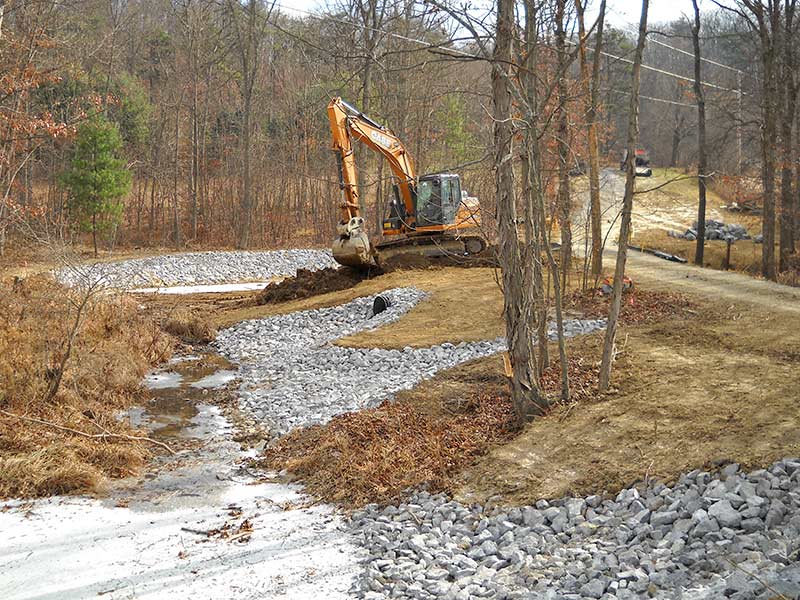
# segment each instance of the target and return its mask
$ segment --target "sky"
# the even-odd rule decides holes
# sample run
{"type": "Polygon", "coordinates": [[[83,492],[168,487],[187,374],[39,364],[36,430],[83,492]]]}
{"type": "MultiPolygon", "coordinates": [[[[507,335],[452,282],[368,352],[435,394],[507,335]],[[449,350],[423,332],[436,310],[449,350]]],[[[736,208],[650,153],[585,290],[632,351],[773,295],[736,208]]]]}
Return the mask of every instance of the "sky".
{"type": "MultiPolygon", "coordinates": [[[[670,21],[681,18],[682,14],[692,15],[692,0],[650,0],[648,22],[653,23],[670,21]]],[[[623,27],[630,24],[638,24],[641,8],[641,2],[634,0],[607,0],[608,13],[607,20],[617,27],[623,27]]],[[[291,9],[314,12],[325,4],[325,0],[277,0],[279,5],[287,12],[291,12],[291,9]]],[[[709,7],[709,0],[701,1],[701,9],[709,7]]],[[[598,0],[592,0],[589,5],[599,5],[598,0]]]]}

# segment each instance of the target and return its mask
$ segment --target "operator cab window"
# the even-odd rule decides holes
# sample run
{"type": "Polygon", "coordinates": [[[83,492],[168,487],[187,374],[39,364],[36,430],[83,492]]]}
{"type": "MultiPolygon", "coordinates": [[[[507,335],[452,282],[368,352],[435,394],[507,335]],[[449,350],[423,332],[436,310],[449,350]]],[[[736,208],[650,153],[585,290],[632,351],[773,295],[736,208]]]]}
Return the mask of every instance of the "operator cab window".
{"type": "MultiPolygon", "coordinates": [[[[417,195],[417,225],[423,227],[442,223],[442,192],[439,178],[422,180],[418,183],[417,195]]],[[[446,185],[444,190],[449,193],[449,185],[446,185]]]]}

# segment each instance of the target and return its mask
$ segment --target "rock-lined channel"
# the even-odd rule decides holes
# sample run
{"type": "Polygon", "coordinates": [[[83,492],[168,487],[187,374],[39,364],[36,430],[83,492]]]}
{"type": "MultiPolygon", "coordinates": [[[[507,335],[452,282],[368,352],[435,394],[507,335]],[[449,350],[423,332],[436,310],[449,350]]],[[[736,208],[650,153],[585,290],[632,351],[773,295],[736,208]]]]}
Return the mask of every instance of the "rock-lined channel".
{"type": "MultiPolygon", "coordinates": [[[[684,476],[671,488],[658,483],[624,490],[615,497],[568,498],[505,510],[462,504],[444,496],[418,492],[401,505],[383,507],[371,506],[353,516],[349,530],[370,556],[349,596],[363,598],[528,598],[532,599],[677,598],[700,600],[728,597],[738,600],[775,597],[800,598],[800,513],[800,461],[784,460],[767,469],[742,474],[734,464],[717,474],[695,471],[684,476]]],[[[395,321],[426,296],[412,287],[388,291],[392,304],[386,312],[370,318],[371,298],[361,298],[342,306],[302,312],[242,323],[219,334],[216,349],[239,365],[241,405],[282,433],[299,426],[326,421],[338,414],[374,405],[446,368],[505,349],[503,339],[402,350],[344,348],[332,344],[338,338],[395,321]]],[[[116,286],[203,284],[290,275],[299,267],[317,269],[333,264],[327,252],[301,250],[270,253],[202,253],[166,256],[93,267],[89,270],[116,286]]],[[[567,335],[589,333],[605,326],[603,321],[566,321],[567,335]]],[[[276,540],[287,533],[267,520],[257,524],[267,538],[276,540]]],[[[273,567],[274,557],[268,552],[254,558],[259,568],[244,577],[273,567]]],[[[350,543],[335,525],[328,530],[331,546],[350,543]]],[[[87,275],[62,273],[62,280],[87,275]]],[[[339,562],[325,558],[320,561],[328,567],[339,562]]],[[[306,554],[302,541],[296,551],[306,554]]]]}
{"type": "MultiPolygon", "coordinates": [[[[336,339],[396,321],[428,294],[415,288],[397,288],[383,293],[392,301],[387,310],[372,316],[373,297],[361,297],[341,306],[310,310],[243,322],[219,333],[215,346],[222,355],[240,365],[240,401],[245,408],[270,425],[275,433],[284,433],[294,428],[328,421],[336,415],[377,405],[397,392],[409,389],[440,371],[467,361],[487,356],[505,349],[504,339],[454,344],[446,343],[428,348],[379,349],[342,347],[332,344],[336,339]]],[[[605,326],[602,320],[569,320],[564,324],[567,335],[589,333],[605,326]]]]}
{"type": "Polygon", "coordinates": [[[747,599],[780,597],[800,599],[800,511],[800,461],[786,459],[768,469],[744,473],[733,463],[714,475],[696,470],[683,476],[673,488],[660,484],[623,490],[614,498],[568,498],[521,508],[487,510],[479,505],[466,506],[442,495],[416,494],[402,506],[369,506],[353,516],[352,527],[372,556],[357,591],[359,598],[440,598],[457,600],[475,598],[563,599],[638,598],[747,599]]]}
{"type": "Polygon", "coordinates": [[[290,249],[284,250],[249,252],[204,252],[163,255],[106,263],[94,263],[64,268],[58,272],[59,281],[66,284],[78,284],[99,281],[106,286],[126,289],[148,286],[173,286],[205,284],[218,284],[247,281],[267,281],[276,277],[293,276],[298,269],[318,270],[337,266],[329,251],[310,249],[290,249]]]}
{"type": "MultiPolygon", "coordinates": [[[[697,471],[687,474],[672,488],[656,483],[644,488],[623,490],[614,498],[568,498],[505,511],[464,505],[445,496],[419,492],[399,506],[371,506],[353,516],[351,531],[371,555],[352,595],[362,598],[468,599],[473,598],[565,599],[612,598],[766,598],[769,592],[757,579],[793,598],[800,594],[800,569],[791,565],[800,549],[800,461],[785,460],[766,470],[742,474],[734,464],[715,475],[697,471]]],[[[444,344],[430,348],[394,350],[349,348],[332,345],[336,339],[363,330],[393,323],[427,295],[414,288],[398,288],[385,293],[392,301],[388,311],[371,317],[372,297],[360,298],[347,304],[246,322],[220,333],[217,344],[221,353],[240,365],[240,402],[280,433],[375,404],[434,375],[439,370],[505,349],[502,339],[474,343],[444,344]]],[[[567,335],[590,333],[605,326],[603,321],[566,321],[567,335]]]]}

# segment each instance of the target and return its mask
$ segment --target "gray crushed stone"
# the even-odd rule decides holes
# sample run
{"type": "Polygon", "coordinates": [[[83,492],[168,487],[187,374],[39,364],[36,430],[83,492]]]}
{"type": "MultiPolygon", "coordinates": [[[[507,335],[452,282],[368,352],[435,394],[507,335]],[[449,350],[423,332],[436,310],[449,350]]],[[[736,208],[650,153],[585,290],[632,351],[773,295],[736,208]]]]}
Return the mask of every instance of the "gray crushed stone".
{"type": "MultiPolygon", "coordinates": [[[[710,219],[705,221],[705,240],[720,240],[734,242],[741,240],[749,240],[751,237],[744,226],[737,224],[726,224],[721,221],[710,219]]],[[[692,226],[683,233],[672,231],[667,231],[668,235],[672,237],[694,241],[697,239],[698,233],[699,221],[695,221],[692,226]]]]}
{"type": "Polygon", "coordinates": [[[248,281],[263,281],[282,276],[293,276],[299,268],[317,270],[337,266],[329,250],[290,249],[284,250],[249,252],[245,251],[184,253],[141,258],[108,263],[92,263],[70,266],[55,273],[60,282],[69,285],[85,285],[89,282],[99,282],[102,286],[124,289],[144,287],[217,284],[248,281]]]}
{"type": "MultiPolygon", "coordinates": [[[[385,312],[372,317],[371,310],[374,296],[360,298],[340,306],[303,311],[240,323],[219,333],[214,346],[220,353],[239,366],[240,387],[239,398],[242,405],[271,428],[274,434],[282,434],[294,428],[327,422],[336,415],[378,405],[400,391],[409,389],[442,370],[505,350],[504,339],[454,344],[446,343],[428,348],[381,349],[341,347],[331,343],[340,338],[394,322],[420,301],[428,297],[426,293],[415,288],[396,288],[383,293],[392,303],[385,312]]],[[[565,335],[586,334],[606,326],[603,320],[569,320],[565,322],[565,335]]],[[[551,326],[551,337],[556,334],[551,326]]]]}
{"type": "Polygon", "coordinates": [[[783,459],[767,469],[744,473],[733,463],[715,474],[696,470],[682,476],[672,488],[660,483],[621,490],[616,497],[566,498],[524,507],[505,509],[461,504],[442,494],[415,493],[407,502],[396,506],[369,505],[352,516],[351,530],[370,555],[353,595],[365,599],[401,598],[463,600],[474,598],[564,600],[654,598],[700,600],[723,598],[750,600],[780,597],[800,599],[800,459],[783,459]]]}

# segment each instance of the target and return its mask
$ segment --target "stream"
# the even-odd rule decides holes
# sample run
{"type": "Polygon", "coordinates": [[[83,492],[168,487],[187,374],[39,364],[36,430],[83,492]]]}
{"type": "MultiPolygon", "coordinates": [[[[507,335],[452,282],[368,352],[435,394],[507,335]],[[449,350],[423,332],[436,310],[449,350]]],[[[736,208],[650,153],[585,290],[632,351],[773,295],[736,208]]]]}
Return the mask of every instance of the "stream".
{"type": "Polygon", "coordinates": [[[264,483],[264,474],[254,474],[242,465],[249,456],[234,439],[235,427],[221,408],[237,384],[235,368],[216,354],[181,356],[147,377],[145,382],[152,399],[143,406],[130,410],[123,417],[176,450],[175,456],[160,456],[142,476],[114,482],[103,498],[57,497],[28,502],[12,501],[0,507],[0,530],[5,538],[0,559],[0,597],[17,599],[138,598],[200,598],[204,599],[253,598],[346,598],[358,570],[360,551],[352,544],[339,515],[328,505],[309,506],[299,487],[283,483],[272,473],[273,482],[264,483]]]}

